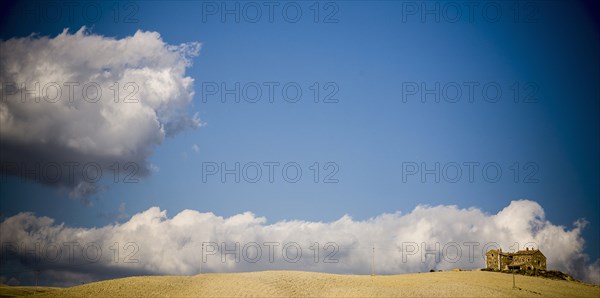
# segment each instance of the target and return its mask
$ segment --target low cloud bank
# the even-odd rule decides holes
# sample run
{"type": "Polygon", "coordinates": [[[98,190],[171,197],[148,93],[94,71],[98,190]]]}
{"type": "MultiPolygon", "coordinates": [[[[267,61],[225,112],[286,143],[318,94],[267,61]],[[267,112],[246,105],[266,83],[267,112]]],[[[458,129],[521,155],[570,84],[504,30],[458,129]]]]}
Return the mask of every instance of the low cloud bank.
{"type": "MultiPolygon", "coordinates": [[[[127,222],[96,228],[77,228],[55,223],[53,219],[28,213],[21,213],[5,219],[0,225],[3,268],[37,268],[49,283],[64,285],[129,275],[149,274],[190,275],[205,272],[231,272],[276,269],[303,270],[336,273],[370,274],[373,269],[378,274],[393,274],[457,268],[472,269],[485,267],[484,253],[488,248],[501,247],[507,251],[533,246],[539,248],[547,257],[548,268],[569,272],[577,278],[589,282],[600,283],[600,261],[591,262],[583,250],[584,240],[581,234],[586,222],[578,221],[571,228],[555,225],[545,219],[543,208],[537,202],[523,200],[514,202],[496,214],[488,214],[477,208],[461,209],[455,206],[418,206],[408,214],[384,214],[368,220],[357,221],[346,215],[334,222],[284,221],[268,224],[265,218],[248,212],[225,218],[208,213],[186,209],[170,219],[164,210],[154,207],[132,216],[127,222]]],[[[1,272],[3,280],[18,279],[19,274],[8,274],[1,272]]]]}

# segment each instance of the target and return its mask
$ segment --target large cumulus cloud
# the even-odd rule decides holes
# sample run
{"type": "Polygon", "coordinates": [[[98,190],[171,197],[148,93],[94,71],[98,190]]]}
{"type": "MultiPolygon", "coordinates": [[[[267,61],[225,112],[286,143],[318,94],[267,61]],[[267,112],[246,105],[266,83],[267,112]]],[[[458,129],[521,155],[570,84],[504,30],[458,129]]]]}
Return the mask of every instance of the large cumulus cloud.
{"type": "Polygon", "coordinates": [[[32,35],[27,37],[0,41],[0,64],[1,90],[0,110],[1,170],[3,174],[15,175],[67,189],[73,197],[83,198],[99,189],[97,177],[99,167],[114,178],[115,171],[121,173],[118,179],[143,177],[151,173],[153,167],[147,160],[156,145],[162,143],[164,139],[190,127],[194,128],[201,125],[197,115],[190,115],[189,111],[194,92],[193,79],[185,75],[186,68],[190,66],[192,57],[198,54],[200,47],[198,43],[168,45],[157,32],[138,31],[132,36],[119,39],[92,34],[85,27],[73,34],[66,30],[54,37],[32,35]]]}
{"type": "MultiPolygon", "coordinates": [[[[75,228],[55,223],[52,219],[28,213],[21,213],[6,219],[0,225],[0,241],[5,248],[3,259],[8,267],[22,266],[48,269],[54,282],[67,283],[82,280],[86,281],[135,274],[196,274],[201,272],[226,272],[277,269],[304,270],[338,273],[370,274],[374,246],[375,250],[375,271],[379,274],[391,274],[457,268],[469,269],[485,267],[482,251],[496,244],[506,250],[521,249],[528,243],[539,248],[546,255],[549,268],[568,272],[583,280],[600,283],[600,268],[598,260],[591,265],[583,250],[584,240],[581,235],[584,224],[578,221],[571,229],[555,225],[545,219],[544,210],[535,201],[514,201],[497,214],[487,214],[476,208],[461,209],[455,206],[419,206],[407,214],[384,214],[368,220],[358,221],[346,216],[332,222],[285,221],[268,224],[265,218],[245,213],[226,218],[192,210],[184,210],[170,219],[164,210],[154,207],[133,216],[128,222],[96,228],[75,228]],[[69,260],[66,243],[79,243],[73,254],[73,260],[69,260]],[[56,249],[53,245],[62,246],[63,256],[55,260],[56,249]],[[38,243],[41,259],[36,261],[32,251],[38,243]],[[239,243],[237,254],[224,254],[223,249],[235,251],[235,243],[239,243]],[[434,252],[437,242],[440,246],[438,250],[441,254],[438,261],[434,252]],[[119,247],[119,257],[115,260],[115,242],[119,247]],[[302,249],[302,256],[297,258],[297,248],[302,249]],[[423,258],[422,247],[430,251],[423,258]],[[315,242],[320,245],[317,259],[315,242]],[[460,247],[462,256],[458,257],[456,247],[460,247]],[[97,258],[98,246],[103,254],[97,258]],[[263,254],[257,257],[258,246],[263,254]],[[87,258],[81,249],[87,249],[87,258]]],[[[16,276],[4,274],[7,280],[16,276]]]]}

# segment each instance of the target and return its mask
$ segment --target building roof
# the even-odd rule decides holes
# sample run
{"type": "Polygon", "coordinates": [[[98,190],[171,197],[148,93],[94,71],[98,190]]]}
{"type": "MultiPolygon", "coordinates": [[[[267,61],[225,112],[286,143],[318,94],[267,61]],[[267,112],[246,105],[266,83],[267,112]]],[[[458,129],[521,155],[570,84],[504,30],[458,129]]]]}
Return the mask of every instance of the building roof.
{"type": "Polygon", "coordinates": [[[539,252],[542,253],[538,250],[533,250],[534,249],[530,250],[521,250],[515,253],[509,253],[509,255],[531,255],[539,252]]]}
{"type": "Polygon", "coordinates": [[[530,255],[532,255],[538,253],[542,254],[543,255],[540,250],[536,249],[524,250],[520,250],[516,252],[513,253],[509,252],[504,252],[495,249],[489,250],[486,254],[495,252],[501,255],[508,256],[530,255]]]}

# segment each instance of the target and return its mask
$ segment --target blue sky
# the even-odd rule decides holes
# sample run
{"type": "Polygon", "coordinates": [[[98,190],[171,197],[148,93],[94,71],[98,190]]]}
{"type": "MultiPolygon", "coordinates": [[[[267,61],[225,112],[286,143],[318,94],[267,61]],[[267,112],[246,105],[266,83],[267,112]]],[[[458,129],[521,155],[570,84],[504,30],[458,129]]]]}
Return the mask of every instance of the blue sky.
{"type": "MultiPolygon", "coordinates": [[[[590,222],[582,234],[586,242],[585,252],[594,260],[600,256],[600,226],[599,91],[600,72],[598,28],[583,4],[557,1],[536,2],[532,22],[514,21],[509,2],[500,2],[504,14],[495,24],[476,14],[473,23],[462,19],[454,24],[443,17],[437,23],[431,16],[422,22],[419,15],[402,17],[406,2],[380,1],[335,1],[337,23],[314,22],[309,2],[298,2],[304,13],[297,23],[287,22],[277,11],[272,24],[264,17],[256,23],[220,19],[218,15],[203,16],[203,1],[135,2],[135,23],[114,22],[110,4],[102,3],[103,17],[92,23],[77,15],[73,21],[63,17],[57,22],[24,22],[16,4],[8,18],[3,17],[1,36],[3,40],[36,32],[54,37],[68,27],[73,32],[86,25],[93,34],[117,38],[131,36],[138,30],[159,32],[165,43],[176,45],[196,41],[203,45],[186,74],[194,79],[195,94],[189,112],[198,112],[204,125],[197,129],[189,129],[155,147],[149,160],[160,170],[134,184],[102,182],[109,187],[91,197],[92,207],[69,198],[64,191],[6,176],[0,191],[0,211],[3,218],[25,211],[51,217],[70,226],[87,227],[102,226],[121,220],[114,217],[123,202],[128,216],[158,205],[172,215],[189,208],[228,217],[248,210],[273,222],[282,220],[333,221],[347,214],[360,221],[385,213],[409,212],[418,205],[456,205],[461,208],[476,207],[493,215],[514,200],[529,199],[542,205],[550,222],[570,228],[581,217],[590,222]],[[304,174],[298,183],[285,182],[280,174],[269,184],[265,172],[258,183],[220,181],[218,176],[209,176],[207,182],[202,181],[203,162],[225,163],[232,168],[235,163],[294,162],[300,165],[304,174]],[[222,84],[278,82],[277,92],[285,83],[294,82],[302,86],[302,99],[290,104],[277,95],[271,104],[264,94],[258,103],[219,101],[220,92],[202,101],[203,82],[222,84]],[[476,92],[492,81],[503,90],[499,101],[493,104],[476,95],[472,103],[464,95],[457,103],[433,102],[433,94],[422,104],[419,93],[404,100],[402,86],[408,82],[424,83],[430,89],[439,81],[441,88],[452,83],[476,82],[476,92]],[[425,163],[429,166],[478,162],[473,182],[468,181],[465,167],[458,183],[435,182],[432,174],[423,183],[418,176],[408,176],[403,183],[403,163],[425,163]],[[339,88],[335,95],[337,103],[313,103],[312,84],[319,82],[322,98],[333,89],[322,89],[329,81],[339,88]],[[480,170],[487,163],[496,163],[503,171],[499,183],[486,182],[480,170]],[[332,170],[322,168],[328,161],[337,164],[336,183],[323,183],[324,175],[332,170]],[[321,166],[319,183],[314,183],[310,166],[317,162],[321,166]],[[520,90],[519,103],[514,103],[515,82],[520,90]],[[536,102],[522,102],[530,91],[536,102]],[[514,176],[515,162],[519,164],[517,183],[514,176]]],[[[321,2],[321,19],[327,12],[321,2]]],[[[130,12],[120,3],[122,12],[130,12]]]]}

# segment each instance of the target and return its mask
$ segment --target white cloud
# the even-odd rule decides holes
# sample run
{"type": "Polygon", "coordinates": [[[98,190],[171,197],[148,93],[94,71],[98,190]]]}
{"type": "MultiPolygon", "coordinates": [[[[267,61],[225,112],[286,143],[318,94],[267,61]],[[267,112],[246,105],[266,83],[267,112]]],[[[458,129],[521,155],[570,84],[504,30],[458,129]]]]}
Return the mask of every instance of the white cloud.
{"type": "MultiPolygon", "coordinates": [[[[83,248],[95,242],[102,250],[102,258],[96,262],[84,259],[80,251],[75,253],[75,261],[69,263],[65,256],[58,262],[47,264],[47,268],[82,275],[81,279],[89,280],[134,274],[196,274],[200,272],[216,272],[249,271],[275,269],[305,270],[338,273],[369,274],[371,269],[372,247],[375,246],[375,267],[378,274],[387,274],[430,271],[430,269],[481,268],[485,266],[482,252],[485,244],[495,242],[505,250],[515,249],[515,242],[522,249],[526,243],[535,243],[548,258],[548,268],[569,272],[579,279],[600,283],[600,261],[590,263],[583,251],[584,240],[581,235],[583,225],[579,222],[570,229],[555,225],[545,219],[543,208],[534,201],[514,201],[497,214],[487,214],[476,208],[461,209],[454,206],[419,206],[407,214],[384,214],[368,220],[356,221],[346,215],[334,222],[284,221],[268,224],[266,219],[247,212],[227,218],[187,209],[169,219],[165,211],[155,207],[132,216],[127,222],[96,228],[75,228],[56,223],[50,218],[36,216],[30,213],[21,213],[8,218],[0,224],[0,241],[3,245],[19,243],[23,248],[17,249],[20,260],[27,260],[22,264],[32,264],[25,252],[39,242],[42,256],[50,243],[78,242],[83,248]],[[235,255],[227,255],[224,263],[219,253],[207,256],[206,263],[202,263],[202,242],[226,243],[226,249],[234,249],[234,243],[240,243],[239,262],[235,262],[235,255]],[[438,242],[442,252],[439,263],[435,261],[435,254],[426,255],[423,260],[420,253],[409,255],[406,248],[403,256],[402,248],[414,243],[419,247],[423,241],[431,251],[438,242]],[[337,263],[323,262],[327,255],[333,251],[333,246],[323,248],[329,242],[337,244],[338,250],[329,260],[338,259],[337,263]],[[302,257],[296,262],[290,262],[296,257],[295,244],[302,248],[302,257]],[[462,256],[453,262],[457,251],[451,247],[453,242],[461,248],[462,256]],[[120,243],[119,260],[114,261],[114,243],[120,243]],[[476,242],[471,261],[467,242],[476,242]],[[256,246],[260,247],[262,254],[256,263],[251,262],[256,257],[256,246]],[[274,262],[269,261],[269,247],[274,247],[274,262]],[[316,247],[312,245],[316,242],[320,245],[317,262],[314,258],[316,247]],[[283,257],[282,248],[288,244],[287,262],[283,257]],[[133,262],[123,262],[128,255],[133,262]],[[277,246],[269,246],[269,242],[277,243],[277,246]],[[75,265],[87,263],[88,267],[75,265]],[[444,255],[444,247],[449,248],[444,255]],[[127,243],[135,243],[127,247],[127,243]]],[[[93,260],[95,249],[88,250],[93,260]]],[[[215,248],[208,244],[205,251],[215,248]]]]}
{"type": "Polygon", "coordinates": [[[192,148],[192,150],[196,153],[198,153],[200,149],[198,145],[197,144],[193,144],[191,148],[192,148]]]}
{"type": "Polygon", "coordinates": [[[73,35],[66,30],[54,37],[32,36],[0,41],[2,56],[0,62],[1,90],[0,111],[0,135],[4,153],[0,156],[1,172],[28,178],[47,184],[66,188],[72,197],[84,198],[100,189],[93,176],[85,176],[83,166],[92,163],[99,165],[105,175],[115,173],[115,163],[119,165],[120,178],[134,172],[135,177],[144,177],[153,171],[147,159],[152,153],[154,147],[162,143],[166,137],[173,136],[187,128],[198,128],[201,124],[197,113],[190,116],[189,111],[194,94],[193,79],[185,75],[185,69],[191,65],[191,57],[198,55],[200,44],[194,42],[176,46],[165,43],[157,32],[138,31],[132,36],[117,39],[93,34],[82,28],[73,35]],[[54,163],[61,166],[62,173],[57,180],[55,175],[45,175],[44,166],[54,163]],[[37,171],[37,178],[23,173],[22,162],[27,162],[30,170],[37,162],[43,166],[37,171]],[[74,175],[69,177],[68,162],[77,162],[74,175]],[[136,169],[125,169],[128,163],[136,163],[136,169]],[[9,162],[18,164],[18,168],[7,166],[9,162]]]}

